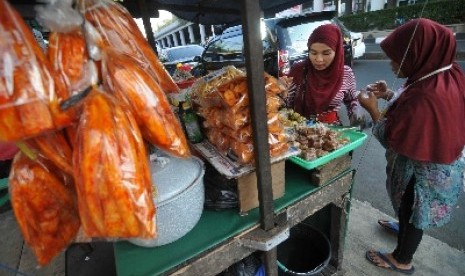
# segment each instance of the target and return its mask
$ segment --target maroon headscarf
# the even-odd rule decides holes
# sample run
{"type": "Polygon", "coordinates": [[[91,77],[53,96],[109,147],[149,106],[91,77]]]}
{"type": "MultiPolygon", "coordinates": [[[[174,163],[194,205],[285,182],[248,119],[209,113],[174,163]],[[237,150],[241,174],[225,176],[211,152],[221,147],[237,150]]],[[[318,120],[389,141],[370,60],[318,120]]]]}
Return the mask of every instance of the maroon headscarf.
{"type": "Polygon", "coordinates": [[[389,146],[395,151],[412,159],[420,161],[448,164],[457,159],[465,144],[465,74],[455,62],[456,48],[456,41],[452,33],[448,28],[428,19],[416,19],[408,22],[395,30],[380,45],[389,58],[401,65],[401,71],[407,78],[406,85],[410,85],[394,104],[390,108],[387,113],[386,132],[389,146]],[[417,80],[433,71],[452,64],[452,68],[420,81],[417,80]],[[413,39],[403,62],[401,62],[412,35],[413,39]]]}
{"type": "Polygon", "coordinates": [[[341,87],[343,79],[344,69],[344,55],[342,35],[338,27],[333,24],[326,24],[316,28],[309,37],[308,42],[308,49],[314,43],[323,43],[335,51],[335,58],[329,67],[324,70],[316,70],[308,59],[304,62],[297,64],[292,69],[289,75],[294,78],[294,83],[299,87],[294,104],[294,109],[299,113],[307,117],[326,111],[328,106],[341,87]],[[301,86],[305,81],[306,79],[306,87],[301,86]],[[307,75],[304,76],[306,70],[307,75]]]}

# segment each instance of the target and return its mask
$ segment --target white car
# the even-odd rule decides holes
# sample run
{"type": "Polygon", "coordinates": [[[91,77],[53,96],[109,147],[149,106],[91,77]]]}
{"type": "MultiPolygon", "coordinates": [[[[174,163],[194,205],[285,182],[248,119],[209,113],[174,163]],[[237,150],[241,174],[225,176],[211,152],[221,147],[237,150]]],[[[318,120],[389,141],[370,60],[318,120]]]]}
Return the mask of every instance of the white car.
{"type": "Polygon", "coordinates": [[[365,54],[366,48],[366,46],[364,42],[364,38],[362,33],[358,32],[350,32],[350,34],[352,42],[352,49],[353,59],[357,59],[361,57],[365,54]]]}

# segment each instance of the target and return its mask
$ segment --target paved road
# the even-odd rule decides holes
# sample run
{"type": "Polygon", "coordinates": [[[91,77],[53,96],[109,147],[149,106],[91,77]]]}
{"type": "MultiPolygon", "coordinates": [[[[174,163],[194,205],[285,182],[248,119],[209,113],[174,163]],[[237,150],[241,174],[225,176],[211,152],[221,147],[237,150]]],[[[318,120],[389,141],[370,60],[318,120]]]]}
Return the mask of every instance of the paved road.
{"type": "MultiPolygon", "coordinates": [[[[353,195],[357,200],[369,202],[374,207],[391,216],[395,216],[385,190],[385,168],[386,162],[384,158],[384,150],[377,141],[371,134],[371,132],[367,130],[369,137],[364,145],[355,151],[353,161],[353,166],[357,169],[356,180],[353,192],[353,195]]],[[[376,80],[385,79],[391,88],[399,87],[404,81],[395,79],[387,60],[374,60],[370,61],[358,60],[355,63],[353,68],[356,76],[358,89],[363,88],[369,83],[376,80]]],[[[465,195],[462,194],[457,208],[450,223],[444,227],[428,230],[427,234],[436,238],[459,250],[465,250],[465,231],[463,227],[465,224],[465,195]]],[[[465,60],[458,63],[465,69],[465,60]]],[[[376,224],[376,221],[371,222],[376,224]]]]}

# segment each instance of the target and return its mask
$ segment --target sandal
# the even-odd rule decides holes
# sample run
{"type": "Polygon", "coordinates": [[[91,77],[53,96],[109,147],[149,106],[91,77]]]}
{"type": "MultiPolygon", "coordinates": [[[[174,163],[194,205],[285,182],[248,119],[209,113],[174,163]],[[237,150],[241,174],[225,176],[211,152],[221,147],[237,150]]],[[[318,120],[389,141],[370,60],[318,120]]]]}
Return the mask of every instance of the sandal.
{"type": "Polygon", "coordinates": [[[384,220],[378,220],[378,224],[381,226],[385,229],[392,233],[397,234],[399,233],[399,226],[398,222],[394,221],[384,220]]]}
{"type": "Polygon", "coordinates": [[[385,254],[386,253],[382,253],[379,251],[374,252],[376,251],[369,250],[368,252],[367,250],[365,255],[367,260],[374,265],[378,267],[387,269],[406,274],[413,274],[415,270],[414,266],[413,266],[409,269],[405,269],[399,268],[392,263],[385,254]],[[371,253],[375,253],[380,259],[384,261],[386,265],[389,265],[387,267],[378,262],[376,262],[375,258],[374,260],[370,254],[371,253]]]}

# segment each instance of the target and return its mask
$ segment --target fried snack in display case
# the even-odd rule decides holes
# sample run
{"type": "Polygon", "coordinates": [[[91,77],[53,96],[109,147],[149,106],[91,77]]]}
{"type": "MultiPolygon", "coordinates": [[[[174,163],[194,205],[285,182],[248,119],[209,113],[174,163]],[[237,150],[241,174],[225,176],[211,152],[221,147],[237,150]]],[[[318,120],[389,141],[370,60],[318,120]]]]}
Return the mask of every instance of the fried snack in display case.
{"type": "Polygon", "coordinates": [[[12,207],[21,232],[27,245],[31,247],[32,251],[36,257],[38,264],[42,266],[47,265],[51,260],[65,249],[74,239],[80,227],[80,221],[77,206],[74,188],[71,177],[60,174],[58,170],[40,158],[35,161],[31,160],[24,154],[20,152],[15,156],[9,180],[12,207]]]}
{"type": "MultiPolygon", "coordinates": [[[[205,94],[209,98],[211,94],[218,98],[215,99],[215,105],[204,105],[197,109],[199,115],[204,118],[203,125],[209,133],[207,137],[211,143],[217,147],[222,152],[226,151],[225,147],[229,146],[231,152],[242,164],[254,163],[253,152],[253,146],[250,116],[247,80],[247,76],[239,75],[223,81],[219,86],[210,88],[213,89],[205,94]],[[218,135],[217,132],[220,132],[225,135],[218,135]],[[216,104],[219,98],[220,105],[216,104]]],[[[280,121],[278,110],[285,102],[278,96],[285,87],[278,82],[275,78],[269,75],[264,74],[266,97],[267,120],[269,134],[278,137],[285,138],[284,134],[284,129],[280,121]]],[[[271,157],[276,157],[280,154],[283,154],[288,148],[286,139],[274,139],[269,139],[271,157]]],[[[203,99],[203,102],[212,103],[213,101],[203,99]]]]}
{"type": "Polygon", "coordinates": [[[175,93],[179,92],[179,88],[175,83],[141,32],[132,16],[123,6],[116,2],[108,0],[79,0],[77,4],[86,21],[85,25],[87,36],[93,38],[97,47],[104,51],[109,48],[117,49],[138,59],[145,62],[144,68],[149,71],[160,85],[165,93],[175,93]]]}
{"type": "Polygon", "coordinates": [[[231,140],[227,135],[222,132],[221,132],[219,128],[211,128],[205,130],[207,139],[216,147],[218,151],[224,154],[227,154],[232,145],[231,144],[231,140]]]}
{"type": "Polygon", "coordinates": [[[217,87],[237,77],[241,76],[245,76],[245,73],[233,66],[228,66],[219,70],[211,72],[211,73],[197,80],[192,86],[192,93],[191,98],[192,102],[201,107],[206,107],[221,106],[221,101],[220,96],[217,91],[217,87]]]}
{"type": "Polygon", "coordinates": [[[73,166],[78,198],[78,204],[81,221],[85,235],[89,237],[109,239],[122,238],[152,238],[156,237],[155,218],[155,208],[152,198],[152,185],[148,157],[142,136],[131,112],[127,110],[110,94],[94,89],[86,99],[78,126],[73,155],[73,166]]]}
{"type": "Polygon", "coordinates": [[[175,156],[185,158],[191,155],[185,134],[176,116],[172,110],[167,97],[160,86],[152,76],[143,67],[140,61],[131,56],[114,50],[108,49],[103,56],[102,68],[103,82],[107,90],[114,95],[117,99],[131,110],[138,124],[144,138],[152,144],[169,153],[175,156]]]}

